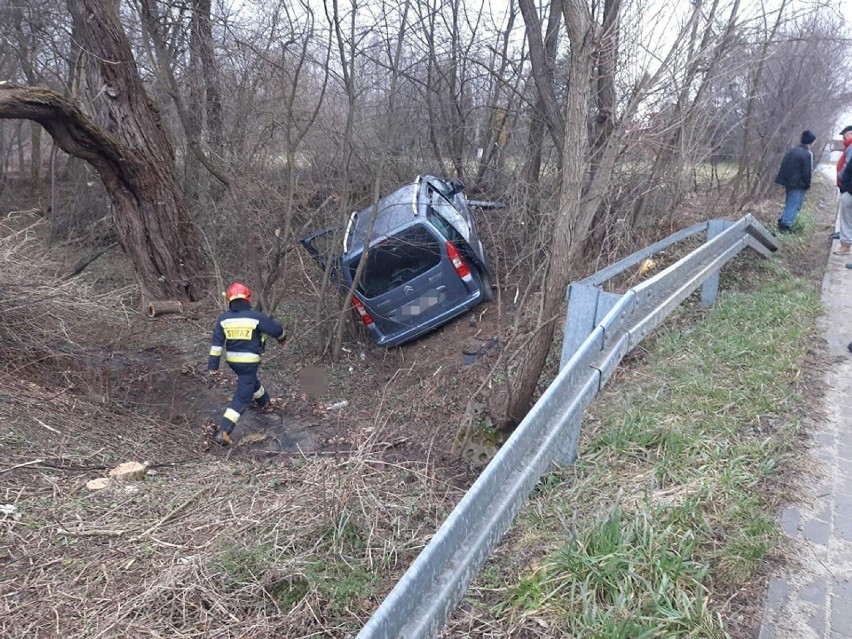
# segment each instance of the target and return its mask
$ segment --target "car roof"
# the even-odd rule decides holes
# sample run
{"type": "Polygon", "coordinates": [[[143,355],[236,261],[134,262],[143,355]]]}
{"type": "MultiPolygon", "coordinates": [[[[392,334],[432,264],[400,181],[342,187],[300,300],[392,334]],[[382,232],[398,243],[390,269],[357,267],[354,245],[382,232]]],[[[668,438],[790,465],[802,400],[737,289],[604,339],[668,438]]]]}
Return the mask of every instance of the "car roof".
{"type": "MultiPolygon", "coordinates": [[[[425,213],[424,207],[427,202],[419,199],[419,195],[425,186],[431,187],[445,195],[449,194],[449,187],[444,181],[433,176],[419,176],[417,179],[400,187],[389,194],[379,199],[371,236],[372,240],[390,235],[395,231],[414,222],[425,213]]],[[[344,255],[357,253],[363,248],[374,209],[372,205],[351,215],[344,242],[344,255]]]]}

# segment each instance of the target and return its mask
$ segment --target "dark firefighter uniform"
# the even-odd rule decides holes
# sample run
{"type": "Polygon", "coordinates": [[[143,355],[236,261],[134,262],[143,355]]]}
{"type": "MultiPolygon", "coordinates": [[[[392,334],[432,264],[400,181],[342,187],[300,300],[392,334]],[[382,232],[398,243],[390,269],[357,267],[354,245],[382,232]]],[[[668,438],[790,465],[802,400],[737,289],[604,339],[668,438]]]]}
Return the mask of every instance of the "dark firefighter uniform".
{"type": "Polygon", "coordinates": [[[237,387],[232,400],[221,419],[217,441],[226,444],[231,443],[230,435],[244,410],[253,400],[260,408],[270,403],[270,396],[258,380],[258,373],[267,335],[281,342],[284,338],[284,330],[282,324],[257,310],[251,309],[250,294],[245,288],[248,299],[244,297],[233,299],[229,302],[229,310],[221,314],[217,320],[214,328],[208,360],[208,371],[215,371],[219,369],[220,359],[224,351],[226,361],[238,377],[237,387]]]}

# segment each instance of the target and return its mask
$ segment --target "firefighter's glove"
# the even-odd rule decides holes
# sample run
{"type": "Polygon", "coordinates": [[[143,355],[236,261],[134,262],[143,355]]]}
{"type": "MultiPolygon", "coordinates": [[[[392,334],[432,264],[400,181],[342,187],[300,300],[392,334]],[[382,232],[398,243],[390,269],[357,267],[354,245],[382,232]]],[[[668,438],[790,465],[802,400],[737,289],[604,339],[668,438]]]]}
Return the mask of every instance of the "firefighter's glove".
{"type": "Polygon", "coordinates": [[[279,345],[282,345],[286,343],[287,337],[288,336],[284,335],[276,340],[279,345]]]}

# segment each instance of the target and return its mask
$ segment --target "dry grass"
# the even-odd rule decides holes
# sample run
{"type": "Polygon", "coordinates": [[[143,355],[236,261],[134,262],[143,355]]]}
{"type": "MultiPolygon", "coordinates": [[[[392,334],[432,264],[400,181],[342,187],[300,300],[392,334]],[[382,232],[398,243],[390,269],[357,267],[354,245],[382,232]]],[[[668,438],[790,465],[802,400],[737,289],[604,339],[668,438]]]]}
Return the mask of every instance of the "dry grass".
{"type": "Polygon", "coordinates": [[[129,332],[133,318],[114,311],[123,307],[122,295],[98,296],[81,280],[61,281],[59,266],[40,256],[39,222],[4,229],[0,245],[0,269],[5,285],[0,292],[5,321],[0,325],[3,388],[0,392],[0,520],[0,637],[183,637],[342,636],[358,628],[389,586],[388,577],[401,573],[461,494],[459,489],[438,480],[428,462],[392,463],[372,451],[378,440],[369,438],[348,456],[293,456],[266,461],[241,461],[208,452],[202,433],[171,427],[115,404],[107,387],[111,372],[100,368],[103,352],[129,332]],[[128,458],[152,462],[146,480],[114,485],[98,493],[86,490],[86,482],[128,458]]]}
{"type": "Polygon", "coordinates": [[[407,564],[433,530],[447,504],[447,488],[433,483],[422,465],[381,466],[366,455],[346,460],[317,459],[288,464],[189,463],[159,469],[143,482],[116,486],[98,494],[85,492],[77,478],[55,477],[55,471],[30,466],[32,480],[46,482],[53,473],[54,496],[24,501],[20,520],[2,522],[14,558],[5,563],[0,589],[3,593],[2,635],[18,637],[56,636],[73,637],[155,636],[182,637],[340,636],[357,628],[386,586],[377,576],[407,564]]]}

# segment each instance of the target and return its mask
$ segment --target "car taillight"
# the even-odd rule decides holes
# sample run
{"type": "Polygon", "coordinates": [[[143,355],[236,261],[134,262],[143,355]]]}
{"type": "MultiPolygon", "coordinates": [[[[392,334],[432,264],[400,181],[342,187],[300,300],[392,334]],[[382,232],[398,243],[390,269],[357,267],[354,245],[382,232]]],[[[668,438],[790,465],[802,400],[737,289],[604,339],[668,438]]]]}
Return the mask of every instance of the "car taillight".
{"type": "Polygon", "coordinates": [[[362,302],[357,298],[353,296],[352,299],[352,304],[355,309],[360,317],[364,325],[369,325],[373,323],[373,319],[370,315],[366,310],[362,302]]]}
{"type": "Polygon", "coordinates": [[[465,279],[470,277],[470,269],[456,248],[451,242],[447,242],[447,254],[455,269],[460,278],[465,279]]]}

